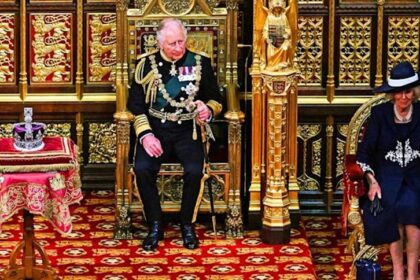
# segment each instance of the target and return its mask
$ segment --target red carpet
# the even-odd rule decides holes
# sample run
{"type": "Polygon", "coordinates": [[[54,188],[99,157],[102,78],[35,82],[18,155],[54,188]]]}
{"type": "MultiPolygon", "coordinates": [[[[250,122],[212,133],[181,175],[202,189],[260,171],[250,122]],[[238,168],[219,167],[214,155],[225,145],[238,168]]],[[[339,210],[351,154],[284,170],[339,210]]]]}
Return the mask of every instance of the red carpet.
{"type": "MultiPolygon", "coordinates": [[[[310,251],[303,227],[293,229],[290,244],[271,246],[262,243],[256,231],[246,232],[244,239],[233,240],[224,238],[222,230],[216,240],[212,237],[210,228],[199,224],[196,228],[200,239],[200,248],[196,250],[188,250],[183,248],[178,229],[176,225],[169,225],[165,230],[165,240],[161,243],[158,252],[146,252],[139,248],[140,240],[147,233],[141,224],[135,234],[136,238],[132,240],[113,240],[114,214],[113,193],[108,191],[87,192],[80,205],[72,207],[73,223],[73,232],[67,236],[63,236],[54,230],[51,225],[40,217],[36,217],[36,237],[46,249],[52,265],[63,280],[89,280],[104,279],[111,280],[134,279],[183,279],[187,280],[198,279],[250,279],[263,280],[270,279],[299,280],[311,280],[316,279],[310,251]]],[[[0,237],[0,268],[3,269],[8,263],[8,259],[15,245],[22,236],[21,228],[22,218],[20,213],[3,225],[0,237]]]]}
{"type": "MultiPolygon", "coordinates": [[[[341,233],[341,225],[339,216],[334,216],[332,217],[303,217],[303,222],[308,240],[311,250],[314,264],[318,279],[323,280],[346,280],[352,263],[352,255],[346,251],[347,241],[347,237],[344,237],[341,233]]],[[[387,248],[384,245],[379,256],[379,262],[381,265],[381,279],[384,280],[392,279],[392,262],[387,248]]]]}

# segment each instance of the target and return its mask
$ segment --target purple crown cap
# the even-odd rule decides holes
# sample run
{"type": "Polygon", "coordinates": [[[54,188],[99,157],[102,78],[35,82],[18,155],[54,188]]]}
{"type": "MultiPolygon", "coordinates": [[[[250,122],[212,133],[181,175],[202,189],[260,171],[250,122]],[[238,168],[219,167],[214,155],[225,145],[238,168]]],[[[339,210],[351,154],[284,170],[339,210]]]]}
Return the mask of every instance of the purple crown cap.
{"type": "Polygon", "coordinates": [[[43,134],[45,130],[46,126],[44,123],[32,122],[32,108],[24,108],[24,122],[14,124],[13,129],[14,145],[15,149],[22,151],[36,151],[41,149],[44,147],[43,138],[43,134]]]}

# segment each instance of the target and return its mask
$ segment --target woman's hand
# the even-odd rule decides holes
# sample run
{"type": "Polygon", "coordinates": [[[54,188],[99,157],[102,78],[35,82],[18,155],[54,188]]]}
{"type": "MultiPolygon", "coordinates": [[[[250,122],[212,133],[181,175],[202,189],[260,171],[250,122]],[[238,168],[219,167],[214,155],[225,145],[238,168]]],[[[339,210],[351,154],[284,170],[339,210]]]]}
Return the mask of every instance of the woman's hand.
{"type": "Polygon", "coordinates": [[[143,138],[141,143],[143,146],[145,150],[150,157],[156,157],[156,158],[162,155],[163,151],[160,141],[152,134],[148,134],[150,135],[147,135],[143,138]]]}
{"type": "Polygon", "coordinates": [[[370,173],[368,173],[367,176],[367,178],[369,185],[368,197],[370,201],[373,201],[375,197],[376,194],[380,200],[381,198],[381,188],[375,177],[370,173]]]}

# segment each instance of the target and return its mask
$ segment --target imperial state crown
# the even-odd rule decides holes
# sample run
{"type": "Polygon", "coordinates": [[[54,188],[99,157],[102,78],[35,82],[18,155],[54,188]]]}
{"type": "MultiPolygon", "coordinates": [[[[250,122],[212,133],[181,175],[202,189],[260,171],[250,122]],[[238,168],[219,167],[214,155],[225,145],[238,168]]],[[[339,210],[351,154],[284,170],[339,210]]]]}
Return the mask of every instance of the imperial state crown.
{"type": "Polygon", "coordinates": [[[36,122],[32,122],[32,108],[24,108],[24,122],[18,123],[14,123],[12,132],[14,139],[14,148],[21,151],[34,151],[41,150],[44,146],[43,135],[46,125],[43,123],[36,122]]]}

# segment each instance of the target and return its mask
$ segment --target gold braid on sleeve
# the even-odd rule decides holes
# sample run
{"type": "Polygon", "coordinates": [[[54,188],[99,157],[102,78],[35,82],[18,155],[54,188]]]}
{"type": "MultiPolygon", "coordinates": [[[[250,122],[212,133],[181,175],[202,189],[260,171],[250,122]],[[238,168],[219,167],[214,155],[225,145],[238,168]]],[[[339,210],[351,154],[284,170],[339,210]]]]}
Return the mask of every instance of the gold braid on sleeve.
{"type": "Polygon", "coordinates": [[[209,100],[206,105],[213,111],[213,117],[217,117],[220,113],[222,110],[222,105],[218,102],[214,100],[209,100]]]}
{"type": "Polygon", "coordinates": [[[151,130],[150,124],[149,124],[147,116],[145,114],[141,114],[136,116],[135,116],[133,125],[135,130],[136,136],[147,130],[151,130]]]}
{"type": "Polygon", "coordinates": [[[145,93],[145,102],[151,104],[155,102],[157,90],[156,86],[154,86],[155,75],[154,75],[153,71],[148,72],[145,77],[144,74],[144,68],[145,62],[148,56],[153,54],[157,52],[157,51],[149,53],[146,53],[140,56],[140,60],[137,65],[135,71],[135,81],[142,86],[145,93]]]}

